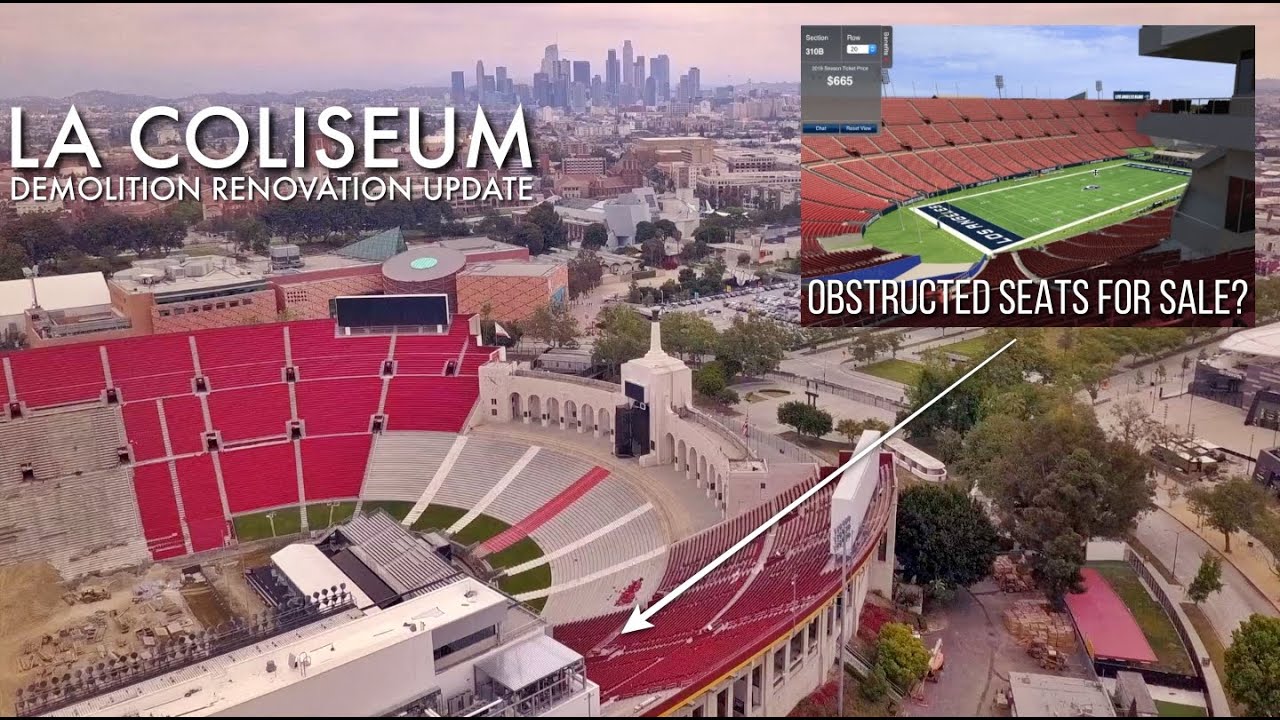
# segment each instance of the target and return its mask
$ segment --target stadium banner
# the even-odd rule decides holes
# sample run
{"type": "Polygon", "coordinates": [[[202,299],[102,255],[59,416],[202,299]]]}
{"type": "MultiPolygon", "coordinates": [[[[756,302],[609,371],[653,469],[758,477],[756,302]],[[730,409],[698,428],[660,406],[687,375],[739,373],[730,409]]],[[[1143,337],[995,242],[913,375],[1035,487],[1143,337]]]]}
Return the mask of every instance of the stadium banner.
{"type": "Polygon", "coordinates": [[[1182,176],[1189,176],[1193,173],[1190,169],[1169,166],[1135,163],[1129,162],[1124,166],[1144,170],[1182,176]]]}

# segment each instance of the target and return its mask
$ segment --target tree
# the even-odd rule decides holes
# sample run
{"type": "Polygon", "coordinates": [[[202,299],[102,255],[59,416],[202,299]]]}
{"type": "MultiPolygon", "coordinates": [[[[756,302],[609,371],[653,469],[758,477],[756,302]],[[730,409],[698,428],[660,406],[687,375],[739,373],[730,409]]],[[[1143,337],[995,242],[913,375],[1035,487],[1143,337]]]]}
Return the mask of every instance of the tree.
{"type": "Polygon", "coordinates": [[[584,247],[568,265],[568,287],[570,298],[574,299],[589,293],[600,285],[604,272],[603,265],[595,251],[584,247]]]}
{"type": "Polygon", "coordinates": [[[525,216],[525,222],[530,223],[537,226],[541,232],[543,243],[546,248],[566,247],[568,243],[567,232],[563,220],[550,202],[543,202],[531,209],[525,216]]]}
{"type": "Polygon", "coordinates": [[[902,690],[909,690],[927,674],[929,668],[930,654],[920,639],[914,636],[910,627],[902,623],[887,623],[881,627],[876,645],[874,666],[883,672],[888,681],[902,690]]]}
{"type": "Polygon", "coordinates": [[[601,249],[607,246],[609,241],[609,235],[607,227],[601,223],[592,223],[585,228],[583,238],[581,242],[583,248],[597,249],[601,249]]]}
{"type": "Polygon", "coordinates": [[[1250,525],[1267,500],[1266,491],[1246,477],[1234,477],[1210,489],[1197,487],[1187,493],[1187,499],[1193,511],[1202,516],[1211,527],[1223,533],[1224,537],[1225,552],[1231,553],[1231,536],[1236,532],[1250,525]]]}
{"type": "Polygon", "coordinates": [[[711,361],[693,373],[693,389],[699,394],[707,398],[717,398],[727,387],[727,379],[722,364],[711,361]]]}
{"type": "Polygon", "coordinates": [[[655,237],[649,237],[641,243],[641,256],[644,263],[651,267],[660,267],[666,258],[666,253],[665,242],[659,238],[655,237]]]}
{"type": "Polygon", "coordinates": [[[1212,594],[1223,590],[1221,559],[1214,552],[1206,552],[1202,557],[1202,561],[1195,577],[1187,589],[1187,596],[1197,605],[1206,600],[1212,594]]]}
{"type": "Polygon", "coordinates": [[[1226,691],[1253,717],[1271,717],[1280,716],[1280,618],[1254,614],[1232,632],[1232,644],[1225,654],[1224,673],[1226,691]]]}
{"type": "Polygon", "coordinates": [[[751,261],[751,257],[750,253],[744,252],[740,252],[737,256],[737,262],[738,266],[742,266],[749,265],[751,261]]]}
{"type": "Polygon", "coordinates": [[[270,231],[258,217],[244,217],[236,220],[233,225],[232,238],[238,250],[242,252],[255,252],[263,255],[268,251],[271,237],[270,231]]]}
{"type": "Polygon", "coordinates": [[[910,487],[901,493],[897,510],[895,553],[903,577],[917,584],[928,584],[939,582],[952,587],[968,586],[988,576],[996,554],[998,538],[996,530],[982,506],[956,487],[936,484],[924,484],[910,487]]]}
{"type": "Polygon", "coordinates": [[[776,323],[755,314],[746,318],[736,317],[730,327],[722,332],[716,354],[718,359],[723,362],[731,378],[744,373],[752,377],[760,377],[777,369],[785,355],[789,339],[786,330],[776,323]]]}
{"type": "Polygon", "coordinates": [[[859,690],[863,697],[872,702],[878,702],[883,699],[889,690],[888,681],[882,668],[875,666],[867,676],[859,685],[859,690]]]}
{"type": "Polygon", "coordinates": [[[1114,428],[1123,442],[1135,448],[1142,449],[1142,445],[1150,438],[1153,427],[1153,422],[1145,408],[1144,404],[1135,398],[1130,397],[1124,401],[1116,404],[1111,409],[1111,414],[1114,419],[1114,428]]]}
{"type": "Polygon", "coordinates": [[[524,320],[524,332],[530,337],[545,342],[552,347],[560,347],[573,344],[580,333],[577,320],[564,303],[550,303],[540,307],[524,320]]]}
{"type": "Polygon", "coordinates": [[[634,232],[633,240],[635,244],[643,245],[647,241],[651,239],[661,239],[657,228],[654,223],[647,221],[639,221],[636,226],[634,232]]]}
{"type": "Polygon", "coordinates": [[[535,255],[542,254],[546,248],[542,232],[538,225],[526,222],[521,224],[516,228],[511,240],[512,243],[528,249],[530,255],[535,255]]]}
{"type": "Polygon", "coordinates": [[[981,489],[991,499],[1003,529],[1017,542],[1033,553],[1032,566],[1046,591],[1054,600],[1076,585],[1086,538],[1120,536],[1132,528],[1137,515],[1151,507],[1154,491],[1147,458],[1127,443],[1107,436],[1099,427],[1091,409],[1071,400],[1061,400],[1056,404],[1021,414],[1008,410],[983,419],[965,438],[956,473],[976,479],[981,489]]]}
{"type": "Polygon", "coordinates": [[[664,314],[661,319],[663,347],[667,352],[676,354],[683,359],[697,358],[714,353],[719,334],[714,325],[705,319],[689,313],[674,312],[664,314]]]}
{"type": "Polygon", "coordinates": [[[861,420],[846,418],[839,421],[836,426],[836,432],[846,437],[851,444],[856,443],[865,430],[877,430],[883,433],[888,431],[890,427],[887,423],[876,418],[868,418],[861,420]]]}
{"type": "Polygon", "coordinates": [[[779,405],[777,412],[777,419],[780,424],[791,426],[800,436],[809,436],[820,437],[832,431],[832,416],[824,410],[800,401],[790,401],[779,405]]]}
{"type": "Polygon", "coordinates": [[[650,322],[628,306],[613,305],[603,309],[599,314],[597,324],[599,334],[593,347],[593,359],[597,364],[606,365],[616,370],[622,363],[642,356],[649,346],[650,322]]]}
{"type": "Polygon", "coordinates": [[[705,222],[694,231],[693,236],[695,242],[707,245],[718,243],[723,243],[728,240],[729,234],[725,227],[718,225],[707,225],[705,222]]]}
{"type": "Polygon", "coordinates": [[[22,268],[30,266],[30,261],[22,247],[16,244],[0,240],[0,281],[18,279],[23,278],[22,268]]]}
{"type": "Polygon", "coordinates": [[[1071,530],[1052,538],[1031,558],[1033,576],[1050,601],[1059,606],[1067,593],[1079,591],[1082,579],[1079,573],[1085,561],[1085,538],[1071,530]]]}
{"type": "Polygon", "coordinates": [[[654,229],[658,236],[664,239],[672,239],[677,241],[681,239],[681,234],[674,222],[668,219],[660,219],[653,223],[654,229]]]}

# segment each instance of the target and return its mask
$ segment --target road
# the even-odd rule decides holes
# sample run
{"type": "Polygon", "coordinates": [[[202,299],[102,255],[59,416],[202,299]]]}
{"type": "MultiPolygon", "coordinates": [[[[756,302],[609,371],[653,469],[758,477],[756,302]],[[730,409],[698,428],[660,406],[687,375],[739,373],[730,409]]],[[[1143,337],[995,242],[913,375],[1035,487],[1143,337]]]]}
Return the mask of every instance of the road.
{"type": "MultiPolygon", "coordinates": [[[[1202,554],[1214,551],[1204,540],[1162,509],[1157,509],[1141,517],[1135,531],[1137,539],[1155,555],[1166,568],[1172,569],[1179,583],[1184,587],[1188,586],[1196,575],[1202,554]],[[1174,570],[1175,551],[1178,566],[1174,570]]],[[[1200,607],[1213,626],[1216,633],[1224,645],[1230,645],[1232,630],[1254,613],[1276,615],[1276,608],[1252,586],[1230,562],[1222,562],[1223,589],[1209,597],[1200,607]]]]}
{"type": "Polygon", "coordinates": [[[865,392],[875,396],[897,401],[904,399],[905,387],[899,383],[848,370],[840,364],[845,359],[844,348],[834,348],[811,354],[798,354],[785,358],[780,365],[780,370],[802,376],[822,380],[865,392]]]}

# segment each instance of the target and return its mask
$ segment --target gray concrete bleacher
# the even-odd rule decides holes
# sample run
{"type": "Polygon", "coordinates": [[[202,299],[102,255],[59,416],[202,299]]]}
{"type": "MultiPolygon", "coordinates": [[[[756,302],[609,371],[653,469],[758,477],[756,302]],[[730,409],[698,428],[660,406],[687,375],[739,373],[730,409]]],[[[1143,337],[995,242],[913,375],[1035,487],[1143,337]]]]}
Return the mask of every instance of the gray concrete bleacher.
{"type": "Polygon", "coordinates": [[[362,494],[365,499],[416,501],[428,485],[458,436],[453,433],[431,432],[387,432],[378,436],[375,441],[362,494]]]}

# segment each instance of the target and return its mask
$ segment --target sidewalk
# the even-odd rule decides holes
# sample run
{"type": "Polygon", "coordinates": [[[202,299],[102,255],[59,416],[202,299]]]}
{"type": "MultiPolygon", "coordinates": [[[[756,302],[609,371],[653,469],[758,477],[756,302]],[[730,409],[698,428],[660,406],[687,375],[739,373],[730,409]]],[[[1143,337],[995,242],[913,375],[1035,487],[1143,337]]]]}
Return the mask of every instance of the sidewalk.
{"type": "Polygon", "coordinates": [[[1182,495],[1171,503],[1164,484],[1158,487],[1156,501],[1159,506],[1188,529],[1195,533],[1232,565],[1280,612],[1280,576],[1272,569],[1280,566],[1266,547],[1246,532],[1240,531],[1232,535],[1232,552],[1225,552],[1224,534],[1207,526],[1198,527],[1199,521],[1182,495]]]}

